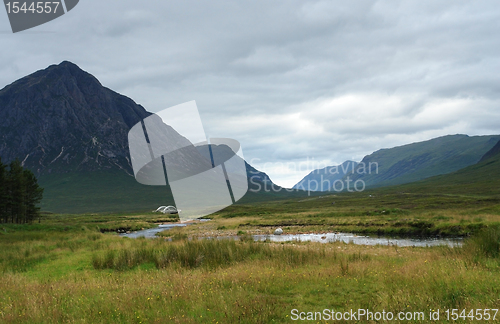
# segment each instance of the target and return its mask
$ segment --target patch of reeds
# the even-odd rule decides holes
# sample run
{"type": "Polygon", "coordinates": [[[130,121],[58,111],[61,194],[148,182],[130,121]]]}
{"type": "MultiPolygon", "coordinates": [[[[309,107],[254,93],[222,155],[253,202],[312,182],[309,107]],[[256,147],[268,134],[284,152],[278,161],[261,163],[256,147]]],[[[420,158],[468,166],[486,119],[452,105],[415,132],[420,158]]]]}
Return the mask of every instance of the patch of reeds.
{"type": "Polygon", "coordinates": [[[148,244],[143,244],[139,247],[133,248],[119,248],[92,255],[92,264],[95,269],[108,269],[123,270],[130,269],[145,263],[152,263],[159,269],[174,266],[191,269],[201,267],[212,269],[226,266],[249,259],[263,259],[272,260],[279,264],[286,266],[293,266],[311,262],[322,257],[322,253],[317,251],[313,252],[307,249],[297,249],[286,246],[271,246],[250,241],[240,242],[229,239],[204,239],[200,240],[186,240],[178,242],[161,242],[153,240],[148,244]]]}

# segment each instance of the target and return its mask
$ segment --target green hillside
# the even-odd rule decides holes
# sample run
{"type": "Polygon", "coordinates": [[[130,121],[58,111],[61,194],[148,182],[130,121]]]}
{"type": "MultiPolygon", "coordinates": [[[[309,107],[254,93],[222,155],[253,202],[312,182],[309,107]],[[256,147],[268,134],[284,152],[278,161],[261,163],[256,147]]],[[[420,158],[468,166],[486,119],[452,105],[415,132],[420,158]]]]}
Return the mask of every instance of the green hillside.
{"type": "MultiPolygon", "coordinates": [[[[40,177],[39,182],[45,189],[42,210],[60,213],[78,213],[127,212],[148,212],[162,205],[175,205],[169,186],[147,186],[139,184],[134,178],[119,171],[102,172],[90,172],[44,175],[40,177]]],[[[427,179],[407,184],[377,188],[376,192],[401,192],[430,194],[476,195],[483,196],[500,195],[500,152],[496,149],[498,145],[490,144],[493,148],[484,155],[485,159],[478,163],[448,174],[435,176],[427,179]]],[[[307,196],[307,192],[282,190],[278,192],[264,186],[262,181],[251,181],[249,185],[250,190],[237,204],[268,201],[289,198],[307,196]]],[[[475,142],[485,145],[484,138],[468,138],[475,142]]],[[[460,165],[460,161],[456,161],[453,167],[460,165]]],[[[479,149],[471,147],[471,152],[479,149]]],[[[322,193],[310,193],[315,196],[322,193]]],[[[390,154],[384,155],[388,160],[390,154]]],[[[453,141],[447,143],[453,144],[453,141]]]]}
{"type": "MultiPolygon", "coordinates": [[[[97,171],[89,172],[43,175],[39,179],[39,183],[44,189],[44,197],[41,204],[42,210],[57,213],[96,213],[111,212],[115,213],[144,212],[149,212],[162,205],[175,205],[173,197],[169,186],[148,186],[140,184],[132,177],[120,171],[97,171]]],[[[273,191],[270,186],[264,187],[263,183],[255,179],[249,183],[249,192],[237,203],[246,203],[275,200],[286,198],[307,196],[306,192],[296,190],[292,192],[283,189],[278,192],[273,191]]]]}
{"type": "Polygon", "coordinates": [[[132,177],[118,171],[109,171],[107,172],[90,172],[44,175],[39,178],[39,183],[44,189],[44,198],[41,204],[42,210],[59,213],[79,213],[124,212],[128,211],[133,212],[150,211],[162,205],[174,204],[169,186],[147,186],[140,184],[132,177]]]}
{"type": "Polygon", "coordinates": [[[481,162],[482,162],[489,159],[499,155],[500,153],[500,140],[493,148],[484,155],[480,161],[481,162]]]}
{"type": "Polygon", "coordinates": [[[414,182],[438,175],[451,173],[477,163],[500,139],[500,135],[484,136],[450,135],[423,142],[415,143],[389,149],[383,149],[365,157],[362,162],[367,168],[372,163],[378,163],[378,173],[374,167],[371,173],[358,174],[358,171],[348,176],[355,181],[360,179],[365,182],[367,187],[378,187],[395,185],[414,182]]]}
{"type": "Polygon", "coordinates": [[[477,196],[500,196],[500,151],[493,149],[484,155],[487,158],[476,164],[449,174],[437,176],[417,182],[396,187],[399,189],[414,193],[422,193],[451,194],[477,196]]]}

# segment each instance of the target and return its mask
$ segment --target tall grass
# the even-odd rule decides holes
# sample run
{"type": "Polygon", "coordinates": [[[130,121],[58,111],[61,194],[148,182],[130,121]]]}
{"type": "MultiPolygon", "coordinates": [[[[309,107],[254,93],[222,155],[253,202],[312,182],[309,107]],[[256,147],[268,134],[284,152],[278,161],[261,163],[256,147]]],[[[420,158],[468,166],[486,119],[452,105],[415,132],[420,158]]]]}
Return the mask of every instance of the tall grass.
{"type": "Polygon", "coordinates": [[[463,251],[471,257],[477,262],[481,260],[491,258],[498,259],[500,256],[500,227],[496,226],[492,226],[490,227],[484,228],[479,231],[464,243],[463,251]]]}
{"type": "Polygon", "coordinates": [[[220,240],[212,239],[197,240],[174,242],[163,242],[159,240],[144,241],[142,246],[134,248],[122,247],[104,252],[96,253],[92,256],[92,264],[95,269],[108,269],[123,270],[130,269],[143,264],[153,263],[159,270],[171,266],[178,266],[188,269],[200,268],[213,269],[220,267],[226,267],[249,259],[272,260],[281,265],[286,266],[302,265],[324,257],[324,249],[314,252],[309,249],[297,249],[287,246],[272,246],[251,241],[239,242],[229,239],[220,240]]]}
{"type": "MultiPolygon", "coordinates": [[[[80,233],[50,233],[45,236],[32,236],[28,232],[25,237],[8,234],[0,238],[0,272],[2,276],[0,283],[0,323],[256,323],[290,323],[290,312],[293,308],[306,311],[326,308],[341,311],[362,308],[377,311],[421,311],[440,308],[497,308],[495,303],[500,293],[500,275],[488,265],[467,263],[469,250],[457,248],[456,255],[450,255],[444,247],[423,248],[376,246],[361,246],[337,242],[329,244],[299,243],[283,244],[226,240],[189,240],[169,242],[162,239],[128,239],[107,234],[82,232],[80,233]],[[26,260],[25,266],[19,267],[14,263],[26,260]]],[[[500,258],[488,257],[489,262],[497,264],[500,258]]]]}

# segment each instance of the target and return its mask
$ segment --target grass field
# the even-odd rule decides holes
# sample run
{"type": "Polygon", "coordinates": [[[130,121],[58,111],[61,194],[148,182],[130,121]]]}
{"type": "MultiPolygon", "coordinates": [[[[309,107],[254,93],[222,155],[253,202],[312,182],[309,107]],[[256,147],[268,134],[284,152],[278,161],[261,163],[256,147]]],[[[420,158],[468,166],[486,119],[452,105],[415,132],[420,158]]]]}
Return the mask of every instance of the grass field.
{"type": "MultiPolygon", "coordinates": [[[[125,214],[44,214],[40,223],[25,225],[0,224],[0,323],[290,323],[299,316],[312,318],[311,323],[327,322],[323,309],[345,312],[366,309],[374,313],[385,311],[413,318],[406,323],[449,323],[445,310],[458,309],[458,322],[471,322],[471,316],[491,319],[480,322],[500,322],[500,315],[493,310],[500,308],[500,197],[498,191],[498,162],[487,162],[449,175],[430,179],[419,183],[358,193],[331,194],[234,205],[210,216],[211,220],[164,232],[157,239],[132,239],[120,237],[115,233],[153,227],[158,223],[175,222],[178,218],[149,212],[125,214]],[[340,232],[409,236],[466,236],[462,247],[431,247],[363,246],[341,243],[287,243],[253,242],[249,234],[272,233],[276,227],[282,227],[285,233],[340,232]],[[197,239],[197,237],[239,235],[240,241],[197,239]],[[430,321],[430,313],[439,312],[439,320],[430,321]]],[[[357,317],[356,320],[335,322],[388,322],[357,317]]]]}
{"type": "Polygon", "coordinates": [[[84,229],[52,229],[29,231],[7,228],[7,234],[0,235],[2,250],[0,294],[0,321],[6,323],[52,323],[56,322],[101,323],[284,323],[291,322],[292,309],[308,312],[329,309],[340,311],[362,308],[374,311],[411,312],[428,312],[432,309],[473,309],[498,308],[500,293],[500,263],[497,254],[488,254],[490,250],[482,242],[468,243],[464,248],[403,248],[383,246],[358,246],[350,244],[277,244],[210,240],[192,241],[184,240],[169,242],[162,239],[128,239],[84,229]]]}
{"type": "MultiPolygon", "coordinates": [[[[440,322],[447,322],[444,309],[495,309],[500,307],[500,272],[499,243],[500,203],[495,196],[436,195],[378,191],[368,193],[302,198],[256,204],[232,206],[214,215],[212,221],[199,223],[170,232],[171,242],[161,238],[151,240],[122,238],[113,233],[118,230],[137,230],[176,220],[161,214],[126,214],[44,215],[41,222],[27,226],[0,224],[0,270],[2,274],[0,285],[0,323],[290,323],[293,308],[300,312],[347,311],[361,309],[409,314],[424,312],[425,320],[411,321],[427,323],[430,311],[440,309],[440,322]],[[426,235],[473,235],[462,247],[434,247],[360,246],[342,243],[286,243],[252,242],[247,235],[253,233],[271,233],[279,225],[287,232],[305,232],[350,231],[372,233],[426,235]],[[239,234],[241,241],[187,239],[199,236],[239,234]]],[[[360,322],[377,322],[364,319],[360,322]]]]}
{"type": "Polygon", "coordinates": [[[488,225],[500,225],[500,198],[493,196],[481,196],[417,194],[399,192],[393,193],[384,193],[376,190],[370,193],[361,193],[346,195],[329,195],[320,197],[264,203],[257,205],[235,205],[213,215],[214,222],[199,225],[208,228],[221,227],[235,231],[257,230],[270,232],[277,227],[282,227],[287,233],[318,232],[350,232],[370,234],[426,236],[467,236],[488,225]]]}

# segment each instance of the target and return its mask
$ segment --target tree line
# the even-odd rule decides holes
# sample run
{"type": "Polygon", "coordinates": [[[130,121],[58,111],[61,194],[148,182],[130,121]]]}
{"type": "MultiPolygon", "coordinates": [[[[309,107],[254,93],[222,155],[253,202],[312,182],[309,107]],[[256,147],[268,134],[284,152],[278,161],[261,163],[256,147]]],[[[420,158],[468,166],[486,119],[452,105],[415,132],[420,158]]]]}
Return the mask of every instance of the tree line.
{"type": "Polygon", "coordinates": [[[16,160],[7,165],[3,164],[0,158],[0,222],[5,223],[16,223],[20,224],[31,223],[36,219],[40,217],[40,208],[38,207],[43,195],[43,189],[38,184],[37,178],[30,170],[24,169],[20,161],[16,160]]]}

